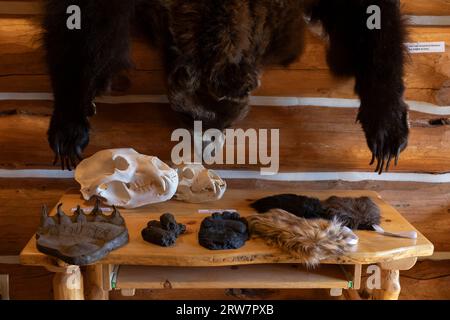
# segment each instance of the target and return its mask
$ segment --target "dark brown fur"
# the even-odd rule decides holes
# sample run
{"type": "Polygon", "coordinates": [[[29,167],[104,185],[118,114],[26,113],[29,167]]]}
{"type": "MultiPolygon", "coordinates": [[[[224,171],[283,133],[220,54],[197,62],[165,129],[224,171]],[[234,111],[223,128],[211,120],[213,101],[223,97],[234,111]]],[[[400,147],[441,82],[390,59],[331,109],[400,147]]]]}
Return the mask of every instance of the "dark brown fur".
{"type": "Polygon", "coordinates": [[[192,126],[194,121],[202,121],[205,128],[225,129],[248,114],[249,107],[248,102],[250,93],[259,86],[261,73],[264,67],[270,64],[279,64],[286,65],[295,60],[302,52],[304,22],[302,17],[303,9],[300,1],[294,0],[277,1],[265,0],[256,1],[244,0],[213,0],[195,1],[173,0],[167,10],[170,35],[167,58],[169,89],[169,97],[172,107],[185,116],[187,125],[192,126]]]}
{"type": "Polygon", "coordinates": [[[87,117],[92,115],[91,101],[107,89],[113,77],[131,65],[129,60],[130,34],[133,26],[147,34],[149,40],[164,52],[171,106],[179,113],[187,126],[192,127],[194,120],[204,121],[202,127],[224,129],[246,116],[249,110],[249,94],[259,86],[261,72],[270,65],[287,65],[297,59],[302,51],[305,25],[304,14],[311,16],[313,22],[321,22],[329,39],[328,62],[334,75],[356,78],[355,90],[361,98],[361,107],[358,118],[362,125],[378,172],[389,169],[392,159],[398,160],[400,152],[406,148],[408,137],[407,106],[403,100],[403,78],[405,31],[398,0],[126,0],[47,0],[43,26],[47,57],[55,98],[55,109],[48,132],[49,143],[63,167],[72,168],[89,142],[89,122],[87,117]],[[69,30],[66,27],[68,5],[79,5],[82,11],[82,30],[69,30]],[[370,31],[366,25],[368,17],[367,8],[371,5],[378,5],[381,9],[382,29],[370,31]]]}
{"type": "Polygon", "coordinates": [[[345,226],[355,230],[373,230],[373,225],[379,225],[381,220],[379,207],[368,197],[354,198],[345,198],[333,196],[324,201],[299,195],[291,194],[283,194],[259,199],[250,205],[259,213],[265,213],[275,209],[281,209],[295,215],[300,218],[313,219],[320,218],[330,220],[335,219],[345,226]]]}
{"type": "Polygon", "coordinates": [[[381,221],[380,210],[378,206],[368,197],[354,198],[347,198],[331,197],[322,203],[325,209],[324,217],[328,219],[336,219],[346,226],[354,230],[374,230],[372,225],[380,225],[381,221]]]}

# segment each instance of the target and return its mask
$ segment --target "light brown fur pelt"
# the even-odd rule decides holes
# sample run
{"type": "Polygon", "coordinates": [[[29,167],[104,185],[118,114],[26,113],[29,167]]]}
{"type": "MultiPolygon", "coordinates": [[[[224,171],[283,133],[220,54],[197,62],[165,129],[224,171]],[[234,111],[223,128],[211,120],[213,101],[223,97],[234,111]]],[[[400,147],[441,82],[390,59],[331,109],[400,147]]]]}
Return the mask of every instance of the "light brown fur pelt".
{"type": "Polygon", "coordinates": [[[350,229],[342,226],[342,224],[335,220],[330,221],[322,219],[308,219],[300,218],[283,210],[276,209],[264,214],[253,215],[247,218],[251,234],[261,237],[270,245],[275,245],[287,252],[300,261],[309,267],[315,267],[323,260],[329,258],[343,255],[352,250],[355,242],[356,236],[350,229]]]}

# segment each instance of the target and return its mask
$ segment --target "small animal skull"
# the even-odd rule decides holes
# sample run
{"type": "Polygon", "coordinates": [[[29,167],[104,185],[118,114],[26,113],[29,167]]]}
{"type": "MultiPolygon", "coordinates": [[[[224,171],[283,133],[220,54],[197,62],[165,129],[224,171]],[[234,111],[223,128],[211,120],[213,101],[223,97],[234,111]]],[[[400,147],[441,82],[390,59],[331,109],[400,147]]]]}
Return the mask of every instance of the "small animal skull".
{"type": "Polygon", "coordinates": [[[188,164],[178,167],[179,186],[175,196],[175,199],[192,203],[200,203],[218,200],[221,199],[225,192],[227,187],[226,182],[219,177],[216,172],[206,169],[202,164],[188,164]]]}
{"type": "Polygon", "coordinates": [[[148,156],[140,154],[133,149],[112,149],[99,152],[80,163],[75,172],[75,179],[81,186],[81,192],[84,198],[88,201],[92,196],[97,196],[103,199],[107,205],[128,208],[135,208],[154,203],[164,202],[172,198],[177,190],[178,182],[178,176],[176,170],[171,168],[156,157],[148,156]]]}

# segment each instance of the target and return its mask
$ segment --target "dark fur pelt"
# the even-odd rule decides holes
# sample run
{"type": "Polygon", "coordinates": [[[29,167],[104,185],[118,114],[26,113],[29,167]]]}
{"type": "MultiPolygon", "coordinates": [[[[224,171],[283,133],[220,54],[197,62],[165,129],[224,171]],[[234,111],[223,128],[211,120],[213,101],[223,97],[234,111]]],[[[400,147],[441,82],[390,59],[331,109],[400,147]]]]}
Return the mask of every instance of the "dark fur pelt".
{"type": "Polygon", "coordinates": [[[273,209],[282,209],[286,211],[299,217],[306,218],[306,219],[319,218],[323,217],[325,215],[325,211],[319,199],[296,195],[294,194],[282,194],[279,195],[268,197],[258,200],[251,204],[251,207],[256,210],[260,213],[265,213],[273,209]]]}
{"type": "Polygon", "coordinates": [[[354,230],[374,230],[373,225],[380,225],[381,221],[381,215],[379,207],[368,197],[354,198],[349,198],[331,197],[322,203],[325,209],[325,213],[322,217],[329,219],[336,219],[346,226],[354,230]]]}
{"type": "Polygon", "coordinates": [[[199,0],[193,1],[173,0],[168,7],[168,22],[170,31],[169,50],[167,65],[169,77],[169,98],[173,108],[184,115],[188,125],[192,125],[195,120],[202,121],[205,128],[225,129],[246,115],[249,109],[248,102],[250,93],[259,86],[259,79],[263,67],[269,64],[288,64],[301,54],[304,22],[302,14],[303,10],[301,1],[293,0],[274,1],[270,0],[199,0]]]}
{"type": "Polygon", "coordinates": [[[288,212],[302,218],[311,219],[316,219],[318,218],[330,220],[337,220],[343,225],[354,230],[374,230],[372,225],[380,225],[381,215],[379,207],[368,197],[354,198],[331,197],[322,202],[318,199],[292,194],[283,194],[259,199],[250,205],[260,213],[265,213],[275,209],[280,209],[288,212]]]}
{"type": "Polygon", "coordinates": [[[310,219],[300,218],[288,212],[279,209],[275,209],[263,214],[249,216],[247,219],[251,234],[262,238],[270,245],[275,245],[287,252],[303,263],[310,267],[315,267],[324,259],[341,256],[351,251],[358,239],[354,233],[336,220],[310,219]]]}
{"type": "Polygon", "coordinates": [[[259,86],[261,72],[269,65],[289,65],[303,52],[304,14],[310,15],[313,22],[320,21],[329,37],[328,62],[333,73],[340,76],[352,76],[356,78],[356,92],[361,96],[361,108],[358,118],[366,134],[368,144],[379,172],[389,168],[390,164],[406,146],[408,136],[407,107],[403,100],[404,30],[398,2],[394,0],[139,0],[47,0],[43,25],[48,64],[55,96],[55,109],[48,132],[49,143],[63,167],[72,168],[89,142],[89,116],[93,114],[92,102],[95,97],[108,89],[114,76],[130,67],[129,55],[130,33],[133,28],[144,31],[150,41],[164,52],[171,107],[179,113],[187,126],[191,127],[194,120],[204,121],[202,127],[224,129],[246,116],[249,110],[249,94],[259,86]],[[82,30],[68,30],[66,26],[66,10],[69,5],[79,5],[82,11],[82,30]],[[369,30],[366,25],[368,17],[366,12],[369,5],[381,6],[382,30],[369,30]]]}
{"type": "Polygon", "coordinates": [[[380,173],[389,170],[391,163],[394,159],[397,164],[400,153],[406,148],[409,134],[408,107],[403,99],[404,87],[403,79],[405,59],[405,48],[404,43],[407,37],[404,22],[400,12],[400,1],[396,0],[318,0],[310,7],[313,21],[320,21],[329,36],[329,47],[327,57],[331,71],[338,76],[354,76],[356,80],[355,90],[361,100],[361,105],[358,118],[365,132],[368,145],[373,155],[371,164],[377,161],[376,171],[380,173]],[[381,17],[382,25],[380,30],[369,30],[367,26],[367,8],[372,5],[377,5],[381,10],[381,17]]]}
{"type": "Polygon", "coordinates": [[[93,115],[94,111],[92,106],[94,98],[104,92],[109,88],[112,78],[120,71],[130,67],[129,53],[130,23],[134,16],[135,1],[111,0],[47,0],[45,4],[45,14],[43,22],[44,35],[43,40],[46,51],[46,58],[49,69],[54,95],[54,110],[48,132],[48,140],[56,156],[55,163],[59,160],[63,168],[72,168],[81,157],[83,149],[88,145],[90,128],[88,118],[93,115]],[[69,30],[65,24],[69,16],[66,12],[69,5],[78,5],[81,9],[81,30],[69,30]]]}

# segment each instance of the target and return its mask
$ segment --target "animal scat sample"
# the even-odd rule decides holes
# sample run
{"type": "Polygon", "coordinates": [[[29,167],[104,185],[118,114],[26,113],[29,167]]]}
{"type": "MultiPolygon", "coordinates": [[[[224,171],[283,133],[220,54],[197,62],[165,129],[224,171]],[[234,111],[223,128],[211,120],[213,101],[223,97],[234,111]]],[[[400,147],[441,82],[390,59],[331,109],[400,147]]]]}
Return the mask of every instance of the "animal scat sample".
{"type": "Polygon", "coordinates": [[[178,237],[186,232],[186,226],[182,224],[178,223],[173,215],[169,213],[165,213],[160,217],[160,221],[153,220],[148,223],[146,228],[141,231],[141,234],[144,240],[150,243],[155,244],[159,246],[166,247],[174,246],[178,237]]]}
{"type": "Polygon", "coordinates": [[[249,234],[247,222],[245,219],[240,217],[239,213],[235,212],[225,212],[221,213],[215,213],[210,217],[205,218],[202,222],[199,234],[199,244],[208,249],[213,250],[223,250],[238,249],[245,245],[246,242],[249,238],[249,234]]]}
{"type": "Polygon", "coordinates": [[[158,227],[152,226],[151,226],[142,230],[142,236],[144,240],[153,244],[164,247],[168,247],[172,246],[176,243],[177,237],[175,233],[168,231],[158,227]]]}

